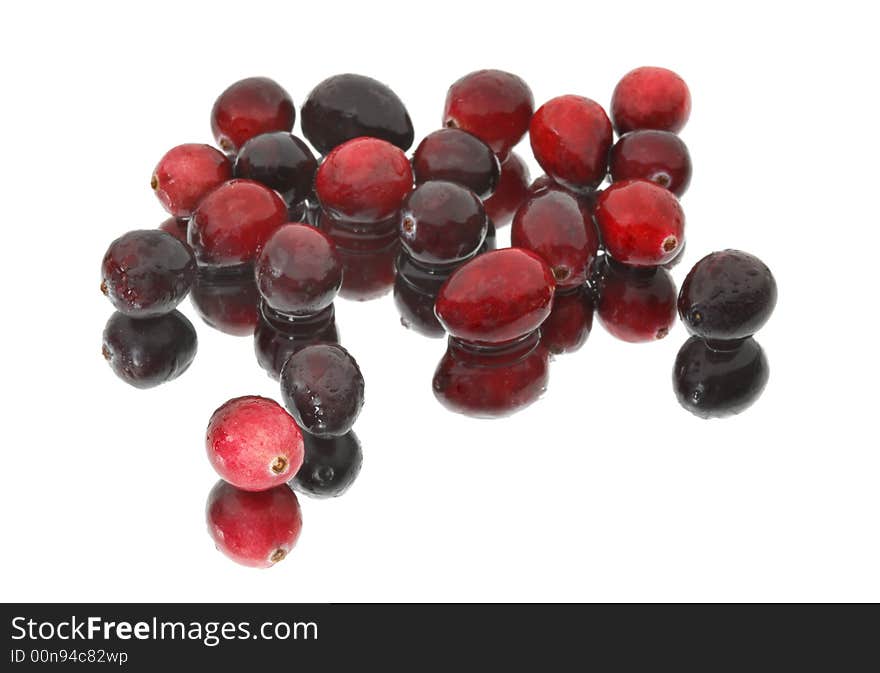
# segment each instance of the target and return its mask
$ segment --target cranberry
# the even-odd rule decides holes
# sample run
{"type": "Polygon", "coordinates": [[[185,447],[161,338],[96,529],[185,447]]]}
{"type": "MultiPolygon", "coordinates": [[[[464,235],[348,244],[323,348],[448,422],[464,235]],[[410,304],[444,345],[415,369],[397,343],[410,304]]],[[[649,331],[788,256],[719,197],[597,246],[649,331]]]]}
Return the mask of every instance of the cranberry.
{"type": "Polygon", "coordinates": [[[550,100],[537,110],[529,127],[531,145],[536,159],[549,176],[564,186],[577,191],[591,190],[598,186],[606,176],[608,154],[612,145],[613,135],[611,124],[603,108],[593,100],[579,96],[565,95],[550,100]]]}
{"type": "Polygon", "coordinates": [[[394,283],[394,300],[400,316],[401,325],[427,337],[436,338],[446,336],[446,331],[438,320],[434,311],[434,305],[440,289],[456,267],[438,267],[417,263],[406,251],[401,251],[396,263],[397,271],[394,283]]]}
{"type": "Polygon", "coordinates": [[[542,344],[552,354],[559,354],[576,351],[585,343],[592,329],[594,309],[595,308],[592,294],[586,286],[567,292],[556,292],[551,313],[541,326],[541,334],[542,344]]]}
{"type": "Polygon", "coordinates": [[[457,269],[441,288],[436,304],[436,315],[450,335],[463,340],[484,344],[502,344],[522,337],[537,329],[550,313],[555,286],[555,281],[551,270],[543,260],[533,252],[516,248],[508,248],[479,255],[457,269]]]}
{"type": "Polygon", "coordinates": [[[678,352],[673,371],[673,385],[679,403],[690,412],[702,418],[717,418],[738,414],[753,404],[763,392],[769,377],[769,366],[763,350],[755,340],[750,337],[723,348],[718,348],[693,335],[678,352]]]}
{"type": "Polygon", "coordinates": [[[261,491],[283,484],[295,475],[303,460],[303,442],[301,430],[287,412],[277,403],[272,400],[257,396],[245,396],[229,400],[216,410],[209,421],[206,437],[206,444],[209,460],[219,475],[234,486],[249,491],[261,491]]]}
{"type": "Polygon", "coordinates": [[[634,130],[649,129],[668,131],[676,133],[684,127],[690,115],[691,101],[689,90],[683,79],[671,70],[662,68],[645,66],[632,70],[623,77],[614,89],[611,106],[611,115],[618,134],[622,135],[634,130]]]}
{"type": "Polygon", "coordinates": [[[679,246],[678,251],[672,259],[661,266],[667,270],[671,270],[677,266],[683,259],[687,244],[686,241],[679,246]]]}
{"type": "Polygon", "coordinates": [[[202,267],[196,277],[190,296],[194,308],[205,323],[221,332],[235,336],[252,336],[257,323],[260,298],[255,279],[253,268],[249,265],[231,270],[202,267]]]}
{"type": "Polygon", "coordinates": [[[600,275],[598,282],[599,299],[597,306],[598,318],[607,331],[621,340],[631,342],[651,342],[665,337],[675,322],[676,286],[669,272],[661,267],[647,268],[631,267],[606,259],[599,263],[600,275]]]}
{"type": "Polygon", "coordinates": [[[522,138],[528,129],[534,108],[534,98],[528,85],[518,76],[499,70],[481,70],[470,73],[457,81],[448,90],[445,105],[443,122],[446,127],[464,129],[482,140],[503,159],[522,138]]]}
{"type": "Polygon", "coordinates": [[[263,568],[270,567],[287,556],[296,544],[302,528],[301,510],[297,498],[289,486],[283,485],[260,492],[243,491],[220,479],[209,494],[206,509],[206,515],[209,532],[218,550],[234,561],[245,566],[263,568]]]}
{"type": "Polygon", "coordinates": [[[303,201],[311,192],[317,166],[317,162],[308,146],[300,139],[287,132],[272,132],[253,137],[242,146],[235,160],[233,170],[236,178],[245,178],[259,182],[280,193],[288,205],[295,205],[303,201]]]}
{"type": "Polygon", "coordinates": [[[358,222],[377,222],[391,217],[397,212],[413,186],[413,176],[409,161],[401,150],[388,142],[374,138],[361,137],[349,141],[332,150],[318,169],[315,182],[316,192],[322,206],[330,215],[358,222]]]}
{"type": "Polygon", "coordinates": [[[150,183],[153,190],[165,209],[175,217],[189,217],[204,197],[215,188],[231,178],[232,165],[228,157],[208,144],[182,144],[171,149],[160,159],[153,172],[150,183]]]}
{"type": "Polygon", "coordinates": [[[711,254],[698,261],[685,278],[678,300],[678,311],[687,328],[691,333],[709,340],[731,340],[742,339],[755,333],[767,322],[775,307],[777,299],[777,287],[775,279],[770,270],[759,258],[741,251],[729,249],[711,254]]]}
{"type": "Polygon", "coordinates": [[[338,342],[339,336],[335,319],[335,309],[332,304],[318,314],[302,317],[291,317],[278,314],[261,302],[256,327],[254,331],[254,348],[258,362],[271,378],[278,379],[284,364],[291,355],[307,345],[322,342],[338,342]]]}
{"type": "Polygon", "coordinates": [[[662,265],[674,258],[684,239],[685,216],[679,202],[671,192],[648,180],[628,180],[614,183],[603,192],[596,202],[595,216],[602,240],[608,252],[616,261],[633,266],[649,266],[662,265]]]}
{"type": "Polygon", "coordinates": [[[194,327],[184,315],[176,310],[158,317],[135,319],[115,311],[104,327],[102,353],[116,375],[128,384],[141,389],[151,388],[179,377],[191,365],[197,350],[197,336],[194,327]]]}
{"type": "Polygon", "coordinates": [[[177,218],[172,216],[163,221],[159,226],[158,229],[170,234],[188,246],[187,233],[189,220],[186,218],[177,218]]]}
{"type": "Polygon", "coordinates": [[[511,230],[511,242],[513,246],[530,250],[541,256],[551,268],[558,288],[563,290],[579,287],[585,283],[598,249],[598,236],[590,212],[583,209],[577,198],[562,190],[548,190],[527,200],[516,213],[511,230]]]}
{"type": "Polygon", "coordinates": [[[343,435],[350,431],[364,404],[364,380],[357,363],[347,350],[337,344],[324,344],[306,346],[292,355],[283,366],[280,379],[282,395],[285,405],[301,427],[313,435],[322,437],[343,435]]]}
{"type": "Polygon", "coordinates": [[[614,182],[638,178],[654,182],[668,189],[679,197],[687,190],[691,179],[692,167],[689,152],[684,142],[676,135],[670,132],[653,130],[641,130],[625,134],[612,148],[609,160],[609,171],[614,182]]]}
{"type": "Polygon", "coordinates": [[[487,214],[496,227],[500,227],[509,223],[516,211],[526,198],[530,177],[528,167],[521,157],[512,151],[501,164],[499,182],[493,194],[484,200],[484,206],[487,214]]]}
{"type": "Polygon", "coordinates": [[[196,273],[196,262],[189,247],[168,233],[156,229],[131,231],[112,242],[103,258],[101,290],[117,310],[133,317],[152,317],[170,312],[181,302],[189,291],[196,273]]]}
{"type": "Polygon", "coordinates": [[[232,266],[253,262],[263,244],[287,219],[287,206],[276,192],[254,181],[238,179],[229,181],[217,188],[202,201],[190,222],[188,238],[200,264],[214,266],[232,266]]]}
{"type": "Polygon", "coordinates": [[[468,188],[481,198],[486,198],[494,191],[500,178],[500,163],[490,147],[474,135],[456,128],[445,128],[429,134],[419,145],[414,153],[412,161],[415,178],[417,185],[432,180],[443,180],[453,182],[468,188]]]}
{"type": "Polygon", "coordinates": [[[445,265],[459,263],[475,255],[485,240],[488,228],[488,220],[481,201],[472,191],[455,183],[436,180],[422,183],[408,196],[401,211],[400,234],[403,246],[412,257],[424,264],[435,265],[445,265]]]}
{"type": "Polygon", "coordinates": [[[350,431],[344,435],[324,438],[305,435],[305,458],[302,466],[290,485],[299,492],[318,498],[337,497],[346,492],[359,474],[363,460],[361,444],[354,432],[350,431]]]}
{"type": "Polygon", "coordinates": [[[399,97],[386,85],[372,78],[355,74],[341,74],[329,78],[318,84],[308,96],[302,108],[301,123],[304,135],[321,154],[326,154],[336,147],[354,138],[366,136],[378,138],[389,142],[405,151],[413,144],[414,130],[409,114],[399,97]]]}
{"type": "Polygon", "coordinates": [[[212,131],[217,142],[224,151],[234,153],[252,137],[274,131],[291,131],[294,124],[296,112],[291,96],[275,81],[264,77],[251,77],[237,82],[228,87],[217,99],[212,109],[211,120],[212,131]]]}

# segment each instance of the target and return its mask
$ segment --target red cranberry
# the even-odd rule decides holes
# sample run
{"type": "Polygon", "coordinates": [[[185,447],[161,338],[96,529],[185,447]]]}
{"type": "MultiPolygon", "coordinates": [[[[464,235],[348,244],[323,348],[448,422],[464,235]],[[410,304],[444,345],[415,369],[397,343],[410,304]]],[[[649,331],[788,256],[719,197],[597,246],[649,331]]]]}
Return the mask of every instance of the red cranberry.
{"type": "Polygon", "coordinates": [[[311,193],[317,163],[310,149],[302,140],[287,132],[272,132],[253,137],[244,144],[236,157],[233,170],[236,178],[245,178],[259,182],[280,193],[288,205],[300,204],[311,193]]]}
{"type": "Polygon", "coordinates": [[[153,190],[165,209],[174,216],[185,218],[190,216],[203,198],[211,191],[229,179],[232,174],[232,165],[228,157],[208,144],[182,144],[171,149],[160,159],[153,172],[150,183],[153,190]]]}
{"type": "Polygon", "coordinates": [[[612,144],[613,134],[611,124],[603,108],[596,102],[580,96],[566,95],[550,100],[538,109],[531,121],[529,129],[531,145],[536,159],[549,176],[566,187],[579,191],[592,190],[601,183],[606,174],[608,154],[612,144]]]}
{"type": "Polygon", "coordinates": [[[581,287],[571,291],[562,293],[557,291],[550,314],[541,326],[541,337],[542,343],[552,355],[577,351],[585,343],[591,331],[595,306],[592,294],[587,287],[581,287]]]}
{"type": "Polygon", "coordinates": [[[412,161],[416,184],[420,184],[431,180],[443,180],[453,182],[468,188],[481,198],[487,197],[496,189],[500,176],[500,164],[492,149],[477,137],[465,131],[453,128],[446,128],[431,133],[420,143],[413,156],[412,161]]]}
{"type": "Polygon", "coordinates": [[[188,246],[166,232],[155,229],[130,231],[112,242],[103,258],[101,290],[117,310],[133,317],[152,317],[170,312],[182,301],[191,288],[196,271],[196,262],[188,246]]]}
{"type": "Polygon", "coordinates": [[[526,198],[530,176],[528,167],[521,157],[512,151],[501,164],[501,170],[498,185],[492,195],[484,200],[484,205],[487,215],[497,228],[509,223],[516,211],[526,198]]]}
{"type": "Polygon", "coordinates": [[[209,494],[206,509],[206,515],[209,532],[218,550],[237,563],[250,567],[267,568],[284,559],[294,547],[300,535],[302,524],[301,510],[297,498],[289,486],[283,485],[260,492],[244,491],[220,479],[209,494]]]}
{"type": "Polygon", "coordinates": [[[511,230],[511,242],[513,246],[530,250],[541,256],[551,268],[558,289],[569,289],[579,287],[585,283],[598,249],[598,236],[590,213],[584,210],[578,200],[569,193],[559,190],[548,190],[527,200],[516,213],[511,230]]]}
{"type": "Polygon", "coordinates": [[[661,267],[645,268],[627,266],[606,258],[599,265],[601,270],[598,285],[599,300],[597,306],[598,318],[607,331],[621,340],[635,343],[655,341],[666,336],[675,322],[676,287],[670,273],[661,267]]]}
{"type": "Polygon", "coordinates": [[[322,206],[330,215],[358,222],[377,222],[391,217],[399,210],[405,198],[413,186],[413,177],[410,164],[403,152],[394,145],[379,139],[363,137],[348,141],[334,149],[325,159],[317,171],[315,189],[322,206]]]}
{"type": "Polygon", "coordinates": [[[518,248],[508,248],[481,254],[458,268],[443,285],[438,296],[435,309],[438,318],[449,334],[463,340],[484,344],[502,344],[518,339],[537,329],[549,314],[555,289],[555,283],[551,269],[536,253],[518,248]]]}
{"type": "Polygon", "coordinates": [[[691,105],[690,91],[682,78],[672,71],[664,68],[646,66],[634,69],[625,75],[616,86],[612,96],[611,113],[615,128],[620,135],[636,130],[649,129],[668,131],[676,133],[684,127],[690,115],[691,105]]]}
{"type": "Polygon", "coordinates": [[[291,131],[295,122],[296,109],[290,96],[276,81],[263,77],[253,77],[238,81],[227,88],[215,101],[211,115],[211,126],[216,141],[225,152],[234,153],[247,141],[255,136],[272,131],[291,131]]]}
{"type": "Polygon", "coordinates": [[[303,460],[303,441],[300,429],[288,413],[273,400],[257,396],[246,396],[230,400],[217,409],[212,416],[208,425],[206,443],[209,460],[222,478],[239,488],[250,491],[261,491],[283,484],[295,475],[303,460]]]}
{"type": "Polygon", "coordinates": [[[258,308],[260,300],[253,269],[249,264],[230,271],[208,267],[200,267],[190,295],[191,301],[196,311],[206,324],[223,333],[235,336],[252,336],[258,319],[258,308]]]}
{"type": "Polygon", "coordinates": [[[327,342],[339,342],[339,336],[335,319],[335,309],[332,304],[322,311],[313,315],[293,318],[277,314],[263,302],[260,306],[257,325],[254,331],[254,347],[257,361],[270,377],[277,380],[284,364],[292,354],[311,344],[327,342]]]}
{"type": "Polygon", "coordinates": [[[685,215],[676,197],[669,191],[652,182],[645,180],[628,180],[612,184],[599,197],[596,204],[595,215],[601,238],[608,252],[616,261],[633,266],[652,266],[665,264],[674,258],[684,241],[685,215]]]}
{"type": "Polygon", "coordinates": [[[158,229],[170,234],[188,246],[187,233],[189,220],[185,218],[177,218],[172,216],[168,218],[159,225],[158,229]]]}
{"type": "Polygon", "coordinates": [[[253,262],[263,244],[287,219],[287,206],[276,192],[256,182],[248,180],[231,180],[218,187],[202,201],[189,224],[188,238],[200,264],[212,266],[232,266],[253,262]]]}
{"type": "Polygon", "coordinates": [[[690,156],[686,145],[678,136],[670,132],[653,130],[641,130],[625,134],[612,148],[609,160],[609,169],[612,180],[616,182],[638,178],[648,180],[668,189],[679,197],[687,190],[691,179],[692,169],[690,156]]]}
{"type": "Polygon", "coordinates": [[[518,76],[499,70],[481,70],[468,74],[457,81],[448,89],[444,111],[444,126],[468,131],[484,141],[500,157],[505,158],[510,150],[522,139],[528,129],[534,108],[534,98],[528,85],[518,76]]]}
{"type": "Polygon", "coordinates": [[[337,497],[346,492],[359,474],[363,459],[361,443],[352,430],[343,436],[320,438],[305,434],[305,458],[302,466],[290,484],[295,490],[317,498],[337,497]]]}

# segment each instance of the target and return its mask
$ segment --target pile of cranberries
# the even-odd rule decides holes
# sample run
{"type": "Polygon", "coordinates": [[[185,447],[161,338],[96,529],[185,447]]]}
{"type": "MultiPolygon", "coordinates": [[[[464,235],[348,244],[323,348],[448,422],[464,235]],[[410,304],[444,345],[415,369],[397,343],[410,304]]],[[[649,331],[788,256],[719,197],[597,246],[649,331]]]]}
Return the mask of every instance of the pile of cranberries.
{"type": "Polygon", "coordinates": [[[756,257],[733,249],[714,253],[696,263],[678,293],[670,269],[680,261],[685,245],[685,215],[679,200],[689,186],[692,168],[688,149],[678,135],[691,113],[690,91],[679,76],[664,68],[642,67],[625,74],[613,92],[609,116],[599,103],[579,95],[561,95],[536,108],[530,87],[515,74],[486,69],[465,75],[448,89],[440,128],[426,135],[408,158],[416,134],[401,98],[379,81],[353,73],[330,77],[312,89],[300,111],[304,140],[292,134],[297,111],[289,94],[272,79],[257,77],[235,82],[217,98],[210,116],[216,145],[185,143],[164,153],[149,183],[170,217],[156,229],[133,230],[112,242],[103,259],[101,289],[117,310],[105,326],[103,353],[116,374],[134,387],[149,388],[178,377],[192,363],[197,347],[196,329],[176,308],[187,295],[206,324],[228,334],[253,337],[257,363],[280,383],[281,403],[259,396],[236,397],[222,404],[208,421],[207,456],[221,479],[208,496],[208,529],[218,548],[241,564],[265,568],[284,558],[295,545],[303,522],[295,491],[318,497],[341,495],[357,477],[363,456],[353,428],[364,402],[364,380],[356,360],[340,345],[334,307],[336,296],[366,301],[392,290],[403,326],[430,337],[447,337],[447,347],[433,378],[434,395],[450,410],[495,418],[533,403],[547,387],[550,356],[576,351],[587,340],[595,314],[609,333],[627,342],[651,342],[667,335],[678,313],[692,335],[676,358],[673,380],[679,403],[699,417],[738,414],[758,398],[768,379],[767,359],[752,335],[767,321],[776,303],[776,284],[768,268],[756,257]],[[543,175],[531,182],[525,161],[512,150],[527,136],[543,175]],[[510,223],[510,247],[496,249],[496,229],[510,223]]]}

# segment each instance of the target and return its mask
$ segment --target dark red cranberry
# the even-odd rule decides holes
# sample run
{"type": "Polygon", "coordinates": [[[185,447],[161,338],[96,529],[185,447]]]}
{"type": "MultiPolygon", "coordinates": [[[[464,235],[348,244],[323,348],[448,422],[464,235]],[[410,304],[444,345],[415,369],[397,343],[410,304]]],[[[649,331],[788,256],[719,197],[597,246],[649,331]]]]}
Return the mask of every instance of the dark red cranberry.
{"type": "Polygon", "coordinates": [[[301,123],[304,135],[321,154],[327,154],[336,147],[352,139],[365,136],[378,138],[387,141],[405,151],[412,145],[414,138],[413,126],[409,115],[402,101],[388,86],[372,78],[355,74],[342,74],[328,78],[316,86],[308,96],[302,108],[301,123]]]}
{"type": "Polygon", "coordinates": [[[397,261],[397,272],[394,282],[394,301],[400,315],[400,322],[404,327],[427,337],[438,338],[445,336],[446,332],[435,315],[434,306],[439,290],[452,271],[435,273],[413,262],[411,256],[402,252],[397,261]]]}
{"type": "Polygon", "coordinates": [[[511,231],[511,245],[530,250],[540,255],[552,270],[558,289],[566,290],[583,286],[598,250],[598,236],[590,212],[584,210],[580,202],[571,194],[561,190],[548,190],[527,200],[515,214],[511,231]]]}
{"type": "Polygon", "coordinates": [[[456,81],[448,90],[445,104],[443,122],[446,127],[457,128],[470,132],[485,142],[503,159],[522,138],[528,129],[534,108],[534,98],[528,85],[518,76],[499,70],[479,70],[471,73],[456,81]]]}
{"type": "Polygon", "coordinates": [[[676,133],[684,127],[690,115],[691,101],[689,89],[683,79],[672,71],[664,68],[645,66],[632,70],[623,77],[615,88],[612,96],[611,113],[615,128],[620,136],[634,130],[649,129],[668,131],[676,133]]]}
{"type": "Polygon", "coordinates": [[[485,344],[501,344],[518,339],[537,329],[549,314],[555,289],[555,281],[551,270],[541,257],[530,251],[516,248],[508,248],[481,254],[458,268],[441,288],[436,304],[437,317],[451,335],[463,340],[485,344]]]}
{"type": "Polygon", "coordinates": [[[154,318],[132,318],[116,311],[108,321],[103,332],[102,353],[117,376],[130,385],[142,389],[151,388],[174,379],[181,375],[191,365],[197,350],[197,334],[191,322],[177,310],[154,318]]]}
{"type": "Polygon", "coordinates": [[[170,234],[157,229],[130,231],[111,243],[102,261],[102,280],[100,288],[117,310],[133,317],[152,317],[170,312],[183,300],[190,289],[196,272],[196,263],[190,248],[170,234]]]}
{"type": "Polygon", "coordinates": [[[285,483],[295,475],[303,461],[303,443],[302,432],[290,415],[275,401],[260,396],[244,396],[227,401],[213,413],[209,422],[206,435],[206,446],[209,460],[219,475],[225,480],[238,488],[249,491],[263,491],[285,483]]]}
{"type": "Polygon", "coordinates": [[[577,351],[585,343],[591,331],[595,306],[592,294],[588,288],[581,287],[572,291],[561,293],[557,291],[550,314],[541,326],[541,335],[542,343],[552,355],[577,351]]]}
{"type": "Polygon", "coordinates": [[[234,561],[248,567],[267,568],[284,559],[297,543],[302,527],[301,511],[297,498],[289,486],[283,485],[260,492],[244,491],[220,479],[208,496],[206,511],[208,530],[218,550],[234,561]]]}
{"type": "Polygon", "coordinates": [[[302,466],[292,481],[291,486],[300,493],[319,498],[338,497],[345,493],[358,476],[362,465],[363,458],[361,444],[354,432],[351,431],[341,436],[322,438],[304,434],[305,458],[302,466]]]}
{"type": "Polygon", "coordinates": [[[526,199],[530,176],[528,167],[521,157],[512,151],[502,163],[499,182],[493,194],[484,200],[484,205],[487,215],[496,227],[504,226],[511,222],[513,216],[518,208],[526,199]]]}
{"type": "Polygon", "coordinates": [[[614,182],[637,178],[648,180],[668,189],[679,197],[687,190],[691,179],[692,167],[689,152],[684,142],[676,135],[670,132],[653,130],[632,131],[621,137],[611,150],[609,161],[609,171],[614,182]]]}
{"type": "Polygon", "coordinates": [[[697,336],[692,336],[683,346],[678,353],[673,371],[673,386],[679,402],[685,409],[702,418],[720,418],[740,413],[753,404],[760,396],[769,378],[769,365],[763,350],[753,338],[747,338],[723,348],[716,348],[697,336]]]}
{"type": "Polygon", "coordinates": [[[298,204],[308,197],[311,192],[317,166],[317,162],[305,142],[288,132],[272,132],[253,137],[242,146],[236,157],[233,169],[236,178],[245,178],[259,182],[276,191],[282,196],[288,205],[298,204]]]}
{"type": "Polygon", "coordinates": [[[685,215],[674,194],[654,183],[646,180],[627,180],[613,184],[603,191],[596,202],[595,215],[601,238],[607,251],[616,261],[633,266],[653,266],[665,264],[674,258],[684,241],[685,215]]]}
{"type": "Polygon", "coordinates": [[[179,145],[171,149],[160,159],[153,172],[150,183],[151,187],[164,208],[172,215],[176,217],[186,218],[190,216],[203,198],[211,191],[232,177],[232,164],[229,158],[215,148],[208,145],[191,143],[179,145]]]}
{"type": "Polygon", "coordinates": [[[434,180],[450,181],[468,188],[481,198],[486,198],[494,191],[500,178],[500,163],[490,147],[477,137],[465,131],[454,128],[445,128],[429,134],[419,145],[414,153],[412,161],[416,184],[434,180]]]}
{"type": "Polygon", "coordinates": [[[235,153],[250,139],[258,135],[274,131],[291,131],[295,121],[296,110],[289,94],[277,82],[265,77],[253,77],[238,81],[227,88],[215,101],[211,115],[211,126],[216,141],[223,150],[229,153],[235,153]]]}
{"type": "Polygon", "coordinates": [[[323,343],[307,346],[293,354],[283,366],[280,377],[282,397],[287,408],[302,428],[310,434],[322,437],[343,435],[350,431],[364,404],[364,380],[357,363],[347,350],[340,345],[323,343]]]}
{"type": "Polygon", "coordinates": [[[275,313],[265,303],[261,303],[256,327],[254,331],[254,347],[257,361],[270,377],[277,380],[284,364],[291,355],[307,345],[324,342],[338,342],[339,336],[335,319],[335,310],[333,304],[315,315],[293,318],[275,313]]]}
{"type": "Polygon", "coordinates": [[[177,218],[172,216],[168,218],[159,225],[158,229],[170,234],[188,246],[187,233],[189,220],[186,218],[177,218]]]}
{"type": "Polygon", "coordinates": [[[205,323],[221,332],[235,336],[252,336],[258,319],[258,308],[260,300],[252,266],[246,265],[230,271],[202,266],[197,274],[190,296],[194,308],[205,323]]]}
{"type": "Polygon", "coordinates": [[[676,286],[670,273],[661,267],[645,268],[627,266],[606,258],[598,264],[601,270],[598,282],[598,295],[597,312],[599,320],[608,332],[621,340],[635,343],[655,341],[666,336],[675,322],[676,286]]]}
{"type": "Polygon", "coordinates": [[[399,148],[381,139],[363,137],[348,141],[330,152],[318,169],[315,182],[315,189],[323,209],[333,216],[359,222],[376,222],[392,217],[400,208],[404,200],[413,187],[413,177],[410,164],[405,155],[399,148]]]}
{"type": "Polygon", "coordinates": [[[593,100],[578,96],[566,95],[552,99],[539,108],[532,119],[529,129],[530,139],[535,158],[548,175],[567,188],[579,191],[592,190],[600,184],[606,175],[608,155],[613,139],[611,124],[603,108],[593,100]]]}
{"type": "Polygon", "coordinates": [[[475,255],[485,240],[488,228],[488,220],[481,201],[472,191],[452,182],[435,180],[421,184],[408,196],[401,211],[400,236],[404,247],[411,256],[424,264],[435,265],[445,265],[458,263],[475,255]]]}
{"type": "Polygon", "coordinates": [[[287,206],[276,192],[257,182],[239,179],[226,182],[206,197],[198,207],[189,225],[188,239],[200,264],[211,266],[234,266],[253,262],[264,243],[287,219],[287,206]]]}
{"type": "Polygon", "coordinates": [[[775,279],[770,270],[761,260],[750,254],[737,250],[728,249],[710,254],[696,263],[684,280],[678,300],[678,311],[687,328],[691,333],[709,340],[735,340],[751,336],[765,324],[774,310],[777,300],[777,287],[775,279]]]}

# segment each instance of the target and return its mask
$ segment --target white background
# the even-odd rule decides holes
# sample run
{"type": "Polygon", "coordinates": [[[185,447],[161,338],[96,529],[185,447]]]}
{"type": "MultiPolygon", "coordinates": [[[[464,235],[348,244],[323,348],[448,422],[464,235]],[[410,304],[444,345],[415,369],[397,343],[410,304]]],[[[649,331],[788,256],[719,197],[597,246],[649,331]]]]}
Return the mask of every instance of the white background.
{"type": "MultiPolygon", "coordinates": [[[[457,3],[314,2],[165,3],[15,3],[4,11],[2,40],[3,348],[2,564],[0,599],[21,601],[432,601],[880,600],[880,506],[877,395],[878,107],[876,23],[864,14],[869,3],[741,3],[727,9],[708,3],[457,3]],[[98,291],[100,259],[109,241],[127,230],[158,225],[166,216],[147,185],[154,164],[170,146],[210,140],[209,113],[216,94],[241,76],[268,75],[285,85],[299,106],[313,85],[335,72],[361,72],[388,82],[409,106],[418,139],[438,127],[447,85],[470,70],[492,66],[513,71],[530,83],[538,103],[564,93],[587,95],[607,106],[615,82],[631,68],[644,64],[668,66],[686,78],[693,96],[693,117],[682,134],[692,153],[696,174],[683,202],[688,218],[687,260],[674,271],[678,283],[695,260],[713,250],[735,246],[760,256],[776,272],[780,298],[775,315],[758,337],[772,364],[769,387],[752,410],[729,420],[703,422],[679,408],[669,383],[673,359],[686,334],[680,324],[660,343],[634,346],[613,340],[598,324],[583,350],[553,362],[548,393],[528,410],[501,421],[480,421],[449,414],[432,398],[430,377],[445,345],[403,330],[390,296],[368,303],[336,302],[342,340],[361,364],[367,383],[367,404],[356,427],[366,453],[362,475],[346,496],[330,502],[302,498],[304,530],[294,554],[271,570],[238,567],[212,548],[202,510],[216,478],[204,454],[203,432],[211,412],[230,396],[279,393],[255,362],[251,340],[214,333],[184,304],[199,333],[199,352],[189,372],[173,383],[144,392],[116,380],[100,355],[101,330],[112,309],[98,291]]],[[[539,175],[525,141],[519,148],[539,175]]]]}

